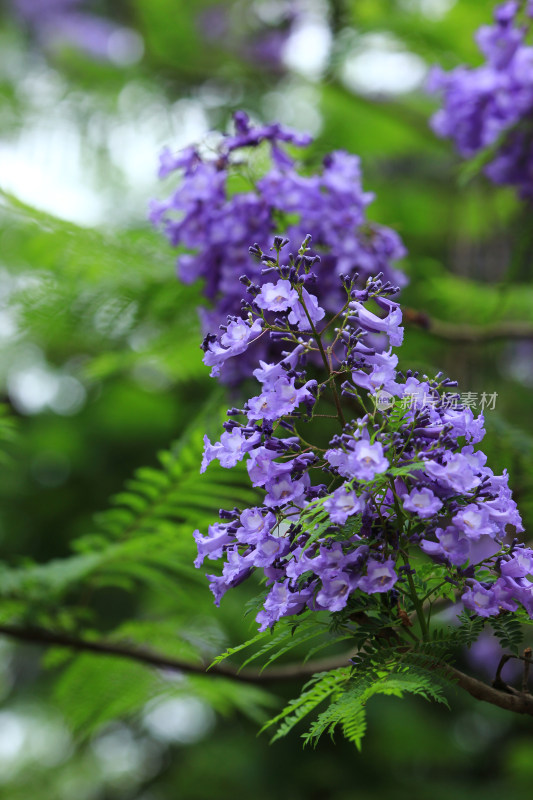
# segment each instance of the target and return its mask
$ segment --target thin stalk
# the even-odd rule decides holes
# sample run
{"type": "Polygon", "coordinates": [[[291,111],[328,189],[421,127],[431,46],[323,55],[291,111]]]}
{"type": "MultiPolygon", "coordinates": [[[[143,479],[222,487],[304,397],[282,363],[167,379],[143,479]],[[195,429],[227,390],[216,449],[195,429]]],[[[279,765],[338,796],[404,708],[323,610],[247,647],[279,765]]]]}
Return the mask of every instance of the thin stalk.
{"type": "MultiPolygon", "coordinates": [[[[423,606],[417,594],[413,578],[410,572],[406,571],[410,592],[410,596],[414,606],[417,617],[421,630],[423,640],[428,641],[429,637],[429,633],[423,609],[423,606]]],[[[409,570],[409,562],[406,555],[402,554],[406,566],[409,570]]]]}
{"type": "MultiPolygon", "coordinates": [[[[417,594],[416,589],[412,575],[409,570],[410,568],[407,554],[401,550],[405,566],[407,567],[406,573],[409,586],[409,592],[421,630],[423,640],[428,642],[429,636],[429,631],[423,609],[423,603],[417,594]]],[[[390,484],[397,516],[399,522],[402,516],[398,498],[395,489],[393,481],[391,477],[390,484]]]]}
{"type": "MultiPolygon", "coordinates": [[[[324,364],[329,375],[332,373],[332,369],[323,346],[320,336],[317,331],[303,299],[301,290],[299,292],[299,298],[311,328],[314,337],[320,352],[324,364]]],[[[338,417],[341,426],[343,429],[346,423],[340,402],[340,400],[334,380],[331,385],[338,417]]]]}

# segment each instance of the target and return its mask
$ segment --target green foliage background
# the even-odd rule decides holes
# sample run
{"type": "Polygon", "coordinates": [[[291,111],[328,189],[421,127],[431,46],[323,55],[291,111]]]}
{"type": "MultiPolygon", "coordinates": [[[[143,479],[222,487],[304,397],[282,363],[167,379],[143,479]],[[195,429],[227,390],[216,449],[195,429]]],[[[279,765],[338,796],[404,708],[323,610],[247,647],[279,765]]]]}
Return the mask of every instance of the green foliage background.
{"type": "MultiPolygon", "coordinates": [[[[304,128],[311,119],[318,135],[309,159],[339,147],[361,155],[366,187],[378,193],[369,215],[399,230],[408,246],[406,304],[446,322],[484,325],[506,319],[533,322],[531,210],[457,161],[449,145],[434,138],[426,122],[434,104],[421,92],[382,94],[354,90],[342,76],[346,58],[381,40],[430,64],[478,63],[472,33],[490,17],[491,4],[477,1],[339,0],[308,5],[331,30],[335,46],[319,80],[292,70],[274,70],[243,56],[235,42],[245,41],[266,1],[123,0],[87,6],[137,30],[144,37],[144,57],[133,66],[118,68],[67,49],[51,51],[5,7],[0,22],[0,133],[7,146],[0,153],[0,169],[32,129],[40,130],[42,157],[46,158],[51,96],[58,116],[74,128],[80,143],[83,181],[102,202],[104,218],[88,226],[52,216],[45,189],[40,198],[28,192],[32,170],[21,172],[18,182],[0,180],[0,240],[2,339],[0,362],[2,481],[0,527],[0,623],[17,622],[138,643],[193,662],[209,659],[253,634],[253,615],[241,615],[254,587],[231,592],[216,611],[202,575],[194,570],[192,530],[212,522],[219,507],[254,500],[242,472],[213,468],[198,476],[203,432],[215,434],[227,401],[202,366],[196,313],[201,289],[179,285],[174,276],[175,253],[145,222],[147,200],[161,191],[156,182],[157,150],[181,137],[189,115],[200,115],[206,128],[225,128],[235,108],[304,128]],[[204,42],[199,21],[202,11],[225,7],[238,23],[235,41],[204,42]],[[56,387],[48,402],[31,409],[20,400],[20,386],[30,373],[56,387]],[[148,166],[137,184],[116,150],[123,140],[131,159],[148,166]],[[138,127],[138,145],[152,150],[137,153],[129,140],[138,127]]],[[[267,735],[256,738],[258,727],[300,691],[298,684],[264,688],[207,676],[175,676],[118,659],[42,649],[0,641],[0,795],[8,800],[107,799],[149,800],[254,797],[258,800],[347,800],[353,798],[495,798],[524,795],[533,775],[531,724],[452,692],[451,710],[421,702],[377,697],[370,702],[363,755],[339,737],[335,746],[325,736],[315,749],[302,749],[298,731],[270,746],[267,735]]],[[[533,521],[533,425],[531,405],[533,351],[527,342],[454,345],[409,328],[401,363],[431,373],[442,369],[459,381],[461,391],[498,393],[496,410],[487,415],[486,451],[495,470],[507,467],[528,531],[533,521]]],[[[285,660],[306,655],[304,643],[285,660]]]]}

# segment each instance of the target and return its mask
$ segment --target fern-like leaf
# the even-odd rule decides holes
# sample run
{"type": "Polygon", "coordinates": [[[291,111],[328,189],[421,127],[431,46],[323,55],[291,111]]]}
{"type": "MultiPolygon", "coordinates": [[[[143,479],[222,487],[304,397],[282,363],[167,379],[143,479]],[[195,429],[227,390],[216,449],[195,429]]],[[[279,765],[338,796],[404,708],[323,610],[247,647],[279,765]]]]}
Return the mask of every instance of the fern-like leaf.
{"type": "Polygon", "coordinates": [[[261,732],[274,725],[279,725],[278,729],[270,742],[274,742],[286,735],[305,717],[329,697],[338,691],[340,686],[350,678],[351,668],[347,667],[317,674],[305,685],[299,697],[290,701],[282,711],[262,727],[261,732]]]}

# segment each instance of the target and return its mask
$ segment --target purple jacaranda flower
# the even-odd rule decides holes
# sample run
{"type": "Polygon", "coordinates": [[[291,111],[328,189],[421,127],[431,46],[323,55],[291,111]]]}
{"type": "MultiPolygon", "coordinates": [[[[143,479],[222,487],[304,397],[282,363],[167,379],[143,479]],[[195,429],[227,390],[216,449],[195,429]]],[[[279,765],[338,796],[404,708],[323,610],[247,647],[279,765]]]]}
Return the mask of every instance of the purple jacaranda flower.
{"type": "Polygon", "coordinates": [[[302,345],[298,345],[284,357],[281,361],[274,363],[269,363],[259,359],[260,368],[255,369],[252,373],[257,380],[264,385],[264,389],[271,388],[278,378],[285,377],[288,369],[295,369],[299,358],[305,349],[302,345]]]}
{"type": "Polygon", "coordinates": [[[291,589],[289,579],[282,582],[275,582],[265,600],[264,609],[257,614],[256,620],[260,625],[259,630],[262,631],[271,626],[283,616],[295,614],[302,610],[311,594],[310,588],[304,591],[295,591],[291,589]]]}
{"type": "Polygon", "coordinates": [[[225,552],[225,561],[223,566],[222,575],[228,582],[233,580],[241,574],[244,569],[249,569],[253,563],[252,559],[253,551],[249,549],[241,553],[241,550],[235,542],[234,545],[227,548],[225,552]]]}
{"type": "Polygon", "coordinates": [[[220,341],[222,346],[232,350],[232,355],[237,355],[243,352],[250,339],[260,333],[262,326],[261,320],[257,319],[251,324],[244,320],[237,319],[229,323],[226,330],[221,337],[220,341]]]}
{"type": "Polygon", "coordinates": [[[319,307],[317,296],[311,294],[304,288],[302,291],[302,298],[305,305],[305,310],[303,304],[299,300],[292,305],[288,319],[291,324],[296,325],[299,330],[303,331],[307,331],[311,329],[311,324],[315,325],[324,318],[325,312],[323,308],[319,307]]]}
{"type": "Polygon", "coordinates": [[[487,455],[481,450],[474,451],[474,447],[470,444],[464,446],[460,451],[461,455],[466,459],[476,474],[481,474],[487,461],[487,455]]]}
{"type": "Polygon", "coordinates": [[[289,549],[290,545],[286,538],[268,535],[260,541],[251,556],[252,563],[257,567],[267,567],[273,564],[275,560],[286,555],[289,549]]]}
{"type": "Polygon", "coordinates": [[[516,579],[505,577],[501,577],[496,580],[492,586],[498,605],[501,610],[512,612],[516,611],[518,602],[522,603],[531,617],[531,601],[533,600],[532,585],[528,580],[520,578],[516,579]],[[517,592],[517,585],[520,587],[517,592]]]}
{"type": "Polygon", "coordinates": [[[13,5],[16,11],[29,21],[40,22],[49,15],[53,15],[67,12],[75,9],[85,3],[85,0],[14,0],[13,5]]]}
{"type": "Polygon", "coordinates": [[[492,523],[497,526],[500,531],[505,532],[505,527],[509,525],[513,526],[517,532],[523,532],[524,529],[520,515],[508,484],[508,474],[505,469],[501,476],[496,476],[492,475],[486,485],[492,490],[492,497],[484,501],[484,506],[488,511],[492,523]]]}
{"type": "Polygon", "coordinates": [[[463,531],[469,539],[476,540],[483,534],[493,534],[497,532],[497,528],[491,522],[488,510],[482,502],[481,504],[473,503],[462,508],[458,513],[453,516],[453,522],[456,527],[463,531]]]}
{"type": "Polygon", "coordinates": [[[363,591],[369,594],[387,592],[392,588],[398,579],[397,575],[394,568],[394,562],[391,558],[383,562],[370,558],[367,564],[367,575],[359,580],[359,588],[363,591]]]}
{"type": "Polygon", "coordinates": [[[505,69],[510,63],[524,39],[524,30],[512,25],[519,9],[519,3],[512,0],[495,8],[494,16],[497,26],[482,26],[478,31],[475,38],[480,49],[487,59],[490,65],[499,70],[505,69]]]}
{"type": "Polygon", "coordinates": [[[274,461],[278,457],[279,453],[263,446],[254,449],[250,454],[247,464],[247,469],[253,486],[262,486],[276,477],[291,471],[292,464],[286,462],[278,463],[274,461]]]}
{"type": "Polygon", "coordinates": [[[228,533],[229,524],[218,523],[208,526],[208,535],[204,536],[196,529],[193,534],[198,550],[198,555],[194,563],[197,568],[201,566],[206,557],[214,560],[221,557],[225,547],[234,543],[235,538],[232,534],[228,533]]]}
{"type": "MultiPolygon", "coordinates": [[[[395,592],[382,607],[391,609],[408,588],[404,579],[398,582],[399,564],[418,547],[445,568],[437,568],[459,588],[467,583],[466,598],[486,615],[516,609],[519,602],[533,617],[533,586],[529,579],[533,551],[504,544],[507,525],[521,522],[509,489],[507,474],[495,475],[486,464],[486,456],[463,443],[478,423],[459,401],[459,394],[444,397],[443,389],[455,385],[441,374],[434,379],[396,372],[395,356],[374,339],[381,333],[366,331],[348,304],[354,300],[362,305],[371,297],[392,318],[396,306],[385,301],[397,290],[378,276],[361,289],[343,277],[345,296],[335,331],[326,327],[325,342],[335,337],[335,377],[339,376],[340,403],[349,402],[363,380],[370,390],[383,379],[401,403],[393,402],[392,410],[379,407],[341,425],[324,450],[299,434],[310,415],[297,408],[302,402],[309,413],[327,390],[331,379],[328,368],[321,384],[307,380],[307,361],[316,351],[317,333],[294,329],[283,312],[271,325],[265,317],[264,335],[276,342],[277,356],[265,362],[258,353],[246,353],[260,360],[253,373],[262,387],[261,394],[227,413],[231,419],[247,413],[251,421],[245,425],[228,420],[224,437],[214,445],[206,438],[205,462],[219,456],[221,463],[234,464],[245,455],[252,484],[265,487],[264,507],[220,512],[223,523],[202,536],[197,532],[199,564],[204,556],[225,558],[221,577],[211,580],[215,598],[259,568],[271,590],[257,619],[263,630],[282,617],[301,612],[306,605],[310,612],[327,609],[334,615],[344,608],[353,592],[364,604],[364,594],[395,592]],[[333,472],[347,479],[337,490],[315,482],[316,471],[329,483],[333,472]],[[357,530],[339,530],[355,513],[360,514],[357,530]],[[398,416],[397,409],[412,391],[413,405],[398,416]],[[447,527],[435,528],[434,517],[441,514],[447,527]],[[393,482],[373,479],[386,471],[393,482]],[[417,515],[414,528],[409,522],[407,511],[417,515]],[[406,472],[417,468],[416,477],[406,472]]],[[[302,280],[316,286],[316,278],[308,272],[314,262],[301,248],[297,259],[290,255],[288,268],[254,245],[250,252],[262,262],[265,274],[278,274],[287,285],[267,287],[265,304],[281,303],[279,293],[272,299],[268,293],[281,291],[300,290],[302,280]]],[[[223,329],[229,340],[216,342],[222,350],[241,346],[229,326],[223,329]]],[[[244,302],[250,313],[249,320],[228,319],[251,328],[259,306],[244,302]]],[[[263,292],[243,276],[242,282],[254,297],[263,292]]],[[[288,243],[279,236],[273,246],[277,253],[288,243]]],[[[206,349],[215,340],[207,336],[206,349]]]]}
{"type": "Polygon", "coordinates": [[[194,164],[201,160],[195,147],[189,146],[175,155],[167,146],[163,149],[159,156],[160,164],[159,163],[158,178],[163,179],[176,170],[181,169],[190,170],[194,164]]]}
{"type": "Polygon", "coordinates": [[[502,560],[500,564],[500,570],[502,575],[506,577],[519,578],[525,577],[533,573],[533,550],[526,548],[516,548],[509,560],[502,560]]]}
{"type": "Polygon", "coordinates": [[[205,340],[203,362],[208,366],[212,366],[211,376],[218,376],[222,366],[227,359],[239,355],[245,351],[253,339],[260,335],[263,323],[261,319],[257,319],[250,323],[246,320],[241,319],[230,322],[219,343],[210,339],[205,340]]]}
{"type": "Polygon", "coordinates": [[[321,608],[327,609],[332,612],[339,611],[346,606],[349,596],[357,587],[358,579],[347,573],[334,571],[330,574],[322,577],[322,586],[316,597],[316,603],[321,608]]]}
{"type": "MultiPolygon", "coordinates": [[[[255,241],[264,249],[275,230],[286,233],[294,241],[303,241],[309,229],[313,231],[316,250],[320,251],[321,261],[313,268],[319,278],[312,291],[302,289],[303,298],[314,326],[328,313],[336,313],[343,295],[337,276],[359,274],[361,283],[372,274],[382,272],[386,279],[403,286],[406,277],[392,265],[406,254],[403,244],[393,231],[368,221],[365,209],[373,197],[362,189],[359,158],[342,151],[330,154],[315,174],[301,174],[302,164],[283,151],[285,141],[297,146],[305,145],[310,138],[275,124],[252,126],[246,114],[235,115],[236,135],[224,137],[212,155],[201,154],[194,148],[189,148],[182,160],[166,150],[161,162],[162,174],[167,176],[174,166],[182,175],[181,183],[168,200],[152,203],[150,218],[165,234],[173,246],[179,247],[178,275],[187,284],[199,278],[204,278],[204,293],[213,305],[212,310],[201,312],[204,330],[213,330],[231,314],[240,314],[242,295],[238,277],[244,274],[257,286],[273,282],[250,258],[247,247],[255,241]],[[243,161],[238,148],[255,147],[266,140],[271,152],[271,167],[250,191],[238,193],[229,190],[234,161],[243,161]]],[[[221,358],[216,364],[226,382],[237,382],[253,368],[255,358],[229,362],[221,358]]],[[[309,330],[310,324],[301,304],[295,301],[290,309],[290,322],[301,331],[309,330]]],[[[253,346],[258,356],[271,362],[274,349],[266,336],[253,346]]]]}
{"type": "Polygon", "coordinates": [[[443,425],[451,426],[451,430],[454,436],[464,436],[467,441],[476,443],[482,440],[485,434],[483,426],[484,422],[484,418],[482,414],[475,418],[471,409],[467,407],[459,409],[448,408],[441,411],[441,420],[443,425]]]}
{"type": "Polygon", "coordinates": [[[121,63],[134,63],[142,54],[142,41],[139,35],[109,19],[91,13],[82,8],[87,5],[86,0],[12,0],[13,7],[18,16],[24,20],[37,38],[44,46],[53,48],[66,45],[76,48],[94,59],[121,63]]]}
{"type": "MultiPolygon", "coordinates": [[[[315,568],[316,557],[312,557],[316,551],[316,548],[295,547],[291,553],[291,557],[287,560],[285,570],[286,574],[293,582],[307,572],[317,572],[315,568]]],[[[339,558],[343,558],[342,546],[339,558]]]]}
{"type": "Polygon", "coordinates": [[[442,95],[443,107],[432,117],[432,126],[437,135],[453,139],[460,154],[468,158],[489,147],[496,146],[484,169],[486,175],[495,183],[515,185],[523,197],[533,197],[533,141],[528,123],[533,105],[532,75],[533,71],[533,47],[525,41],[529,26],[520,24],[517,17],[518,3],[507,2],[495,9],[493,26],[482,26],[476,34],[477,43],[485,58],[485,62],[473,69],[461,65],[447,74],[435,68],[430,75],[428,90],[442,95]]]}
{"type": "Polygon", "coordinates": [[[476,565],[493,557],[501,550],[501,541],[493,534],[483,534],[477,539],[468,538],[470,546],[469,559],[470,563],[476,565]]]}
{"type": "Polygon", "coordinates": [[[309,478],[307,474],[302,478],[294,481],[289,475],[281,475],[268,482],[265,487],[267,494],[265,498],[265,505],[272,507],[282,506],[291,503],[298,506],[301,506],[305,497],[305,492],[309,485],[309,478]]]}
{"type": "Polygon", "coordinates": [[[295,378],[280,377],[275,382],[272,387],[258,396],[250,399],[246,405],[246,412],[249,419],[254,420],[264,419],[269,420],[276,420],[292,412],[301,402],[314,404],[316,399],[309,389],[316,386],[316,381],[310,381],[300,388],[295,387],[295,378]]]}
{"type": "Polygon", "coordinates": [[[330,518],[335,524],[344,525],[349,516],[358,513],[362,510],[363,505],[360,499],[353,490],[347,490],[346,486],[341,486],[329,497],[324,501],[324,507],[328,512],[330,518]]]}
{"type": "Polygon", "coordinates": [[[435,534],[438,542],[434,542],[425,539],[420,542],[421,549],[427,554],[439,558],[443,558],[453,565],[460,566],[465,563],[469,557],[470,551],[470,544],[467,538],[463,533],[453,526],[450,526],[445,529],[436,528],[435,534]]]}
{"type": "Polygon", "coordinates": [[[270,283],[265,283],[262,287],[260,292],[255,299],[256,305],[265,310],[276,312],[285,311],[298,302],[298,294],[294,288],[292,288],[290,281],[281,279],[276,284],[270,283]]]}
{"type": "Polygon", "coordinates": [[[465,457],[458,453],[445,453],[445,464],[441,464],[433,460],[426,461],[425,468],[426,474],[430,477],[437,480],[442,484],[460,493],[467,492],[477,487],[481,483],[481,479],[476,475],[470,463],[465,457]]]}
{"type": "Polygon", "coordinates": [[[224,146],[225,150],[230,151],[244,147],[256,146],[266,140],[276,142],[281,141],[291,143],[299,147],[306,147],[312,142],[312,138],[309,134],[297,132],[278,123],[273,123],[256,127],[252,125],[248,116],[244,111],[237,111],[234,115],[234,119],[236,130],[235,136],[228,136],[224,141],[224,146]]]}
{"type": "MultiPolygon", "coordinates": [[[[421,381],[411,375],[404,383],[398,386],[398,396],[403,398],[403,405],[407,410],[426,408],[428,404],[428,400],[431,396],[431,390],[428,381],[421,381]]],[[[439,422],[440,425],[440,417],[439,422]]]]}
{"type": "Polygon", "coordinates": [[[484,617],[497,616],[500,612],[500,607],[498,601],[498,593],[492,588],[486,588],[477,581],[473,581],[472,584],[462,596],[461,599],[465,607],[473,611],[478,615],[484,617]]]}
{"type": "Polygon", "coordinates": [[[256,545],[268,535],[273,530],[276,525],[276,518],[272,512],[264,508],[254,507],[243,511],[239,518],[241,524],[235,531],[235,537],[239,542],[256,545]]]}
{"type": "Polygon", "coordinates": [[[415,488],[407,495],[401,498],[404,509],[414,512],[423,519],[432,517],[438,513],[442,507],[442,501],[426,486],[421,488],[415,488]]]}
{"type": "Polygon", "coordinates": [[[280,363],[269,363],[262,360],[259,360],[260,367],[256,369],[252,373],[257,380],[264,385],[264,388],[272,388],[274,383],[280,378],[286,377],[286,371],[280,363]]]}
{"type": "MultiPolygon", "coordinates": [[[[365,366],[371,366],[371,372],[368,374],[360,369],[352,371],[352,380],[355,385],[360,386],[373,393],[378,387],[396,393],[398,386],[395,381],[396,375],[396,369],[398,362],[398,357],[389,350],[388,352],[376,353],[370,351],[370,354],[365,353],[364,358],[365,366]]],[[[355,349],[355,354],[362,351],[362,346],[360,342],[355,349]]]]}
{"type": "Polygon", "coordinates": [[[327,460],[343,477],[367,481],[372,480],[375,476],[387,470],[390,462],[384,456],[382,443],[378,442],[371,444],[366,438],[356,441],[352,449],[345,451],[338,449],[328,450],[325,455],[327,460]]]}
{"type": "Polygon", "coordinates": [[[222,467],[228,468],[232,468],[243,458],[246,453],[257,445],[261,439],[261,435],[257,432],[253,433],[248,437],[245,436],[240,428],[236,427],[230,432],[224,432],[221,436],[220,442],[212,444],[206,434],[204,436],[204,453],[200,471],[202,474],[206,470],[208,465],[215,459],[218,459],[222,467]]]}
{"type": "Polygon", "coordinates": [[[354,570],[361,569],[368,554],[368,546],[360,546],[353,549],[345,549],[341,543],[334,541],[327,546],[321,545],[318,550],[318,555],[310,549],[298,548],[293,551],[293,558],[287,563],[286,574],[294,580],[309,571],[321,578],[325,575],[330,575],[337,572],[354,570]]]}
{"type": "Polygon", "coordinates": [[[533,618],[533,585],[528,578],[514,578],[507,576],[501,576],[493,586],[497,589],[499,606],[505,610],[512,611],[516,609],[516,601],[522,604],[526,610],[529,616],[533,618]]]}
{"type": "Polygon", "coordinates": [[[210,580],[209,587],[214,597],[214,601],[217,606],[220,605],[221,599],[228,590],[237,586],[248,578],[252,572],[252,567],[243,565],[242,569],[233,572],[231,579],[225,575],[219,576],[209,574],[205,576],[210,580]]]}
{"type": "Polygon", "coordinates": [[[387,304],[388,313],[386,317],[382,318],[371,312],[359,301],[354,301],[350,303],[350,308],[355,317],[357,324],[365,330],[371,332],[381,332],[386,333],[392,346],[398,346],[402,344],[403,338],[403,327],[400,327],[402,320],[402,313],[398,304],[388,301],[387,304]]]}

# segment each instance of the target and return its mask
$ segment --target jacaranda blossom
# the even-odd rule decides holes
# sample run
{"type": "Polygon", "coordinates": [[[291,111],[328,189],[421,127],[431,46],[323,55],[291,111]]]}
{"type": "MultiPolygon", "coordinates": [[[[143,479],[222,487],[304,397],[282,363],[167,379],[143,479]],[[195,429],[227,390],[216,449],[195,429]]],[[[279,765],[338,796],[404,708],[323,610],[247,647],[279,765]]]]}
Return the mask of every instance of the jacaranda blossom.
{"type": "Polygon", "coordinates": [[[308,256],[309,236],[296,256],[282,257],[287,241],[277,236],[274,245],[275,257],[264,253],[256,243],[251,249],[270,278],[260,288],[247,276],[241,282],[242,316],[222,325],[218,337],[209,334],[204,345],[206,365],[213,365],[213,354],[231,351],[227,358],[248,358],[253,347],[252,330],[283,344],[278,360],[260,360],[253,372],[257,393],[229,412],[220,441],[214,444],[206,437],[203,470],[215,457],[228,469],[245,459],[249,477],[261,498],[254,507],[221,511],[221,522],[210,526],[205,537],[197,530],[198,567],[206,558],[221,562],[221,572],[208,577],[217,604],[226,592],[260,570],[266,588],[256,620],[262,631],[283,617],[318,611],[356,616],[364,598],[392,610],[406,597],[415,602],[417,569],[440,570],[435,585],[449,585],[467,610],[486,618],[522,607],[533,617],[533,552],[508,535],[524,530],[508,485],[508,474],[494,475],[483,452],[474,448],[484,435],[482,416],[476,419],[455,394],[452,415],[445,390],[456,384],[440,375],[433,379],[410,372],[407,377],[396,370],[397,360],[392,350],[376,352],[374,333],[386,333],[393,347],[403,342],[402,309],[392,298],[399,289],[380,278],[366,280],[365,286],[344,276],[338,281],[345,300],[322,318],[313,317],[313,297],[320,297],[320,272],[308,256]],[[377,398],[385,385],[391,401],[383,408],[377,398]],[[325,417],[337,430],[318,424],[325,417]],[[240,335],[229,335],[231,325],[240,335]],[[298,322],[307,317],[307,328],[298,322]]]}
{"type": "Polygon", "coordinates": [[[481,66],[474,68],[460,66],[447,73],[436,67],[431,74],[428,89],[442,96],[443,106],[432,118],[432,127],[439,136],[452,139],[462,157],[471,158],[487,148],[488,156],[484,171],[494,183],[514,185],[522,197],[533,199],[533,45],[526,40],[531,31],[532,6],[510,0],[494,9],[494,26],[483,26],[477,31],[476,40],[485,60],[481,66]]]}
{"type": "MultiPolygon", "coordinates": [[[[341,275],[352,277],[357,273],[361,284],[371,275],[382,273],[384,278],[399,286],[406,284],[405,275],[398,269],[397,262],[405,256],[405,249],[398,235],[391,229],[369,221],[365,212],[374,195],[363,190],[359,157],[342,151],[326,155],[319,170],[308,174],[294,152],[311,144],[311,137],[288,129],[278,123],[253,126],[244,112],[234,114],[235,132],[220,139],[218,147],[208,153],[192,146],[175,155],[167,148],[161,153],[159,174],[161,178],[178,173],[177,186],[167,200],[151,202],[150,220],[164,232],[172,246],[181,250],[177,260],[178,277],[186,284],[203,279],[203,290],[210,307],[201,311],[204,328],[207,332],[225,323],[228,315],[240,316],[242,293],[239,278],[245,274],[256,292],[258,306],[266,310],[290,311],[289,321],[305,332],[343,302],[341,275]],[[282,231],[293,241],[302,242],[309,228],[313,230],[315,251],[320,253],[320,261],[310,254],[305,257],[314,267],[319,280],[305,285],[306,310],[297,301],[285,278],[276,281],[270,264],[259,264],[247,251],[253,241],[266,250],[275,231],[282,231]],[[253,164],[253,149],[264,147],[269,154],[269,169],[254,183],[241,181],[245,164],[253,164]]],[[[270,360],[279,355],[279,348],[270,337],[262,337],[246,358],[227,363],[223,350],[214,347],[210,363],[226,382],[234,382],[245,376],[259,359],[270,360]]],[[[394,327],[393,317],[383,324],[371,312],[364,312],[368,330],[394,327]]]]}

